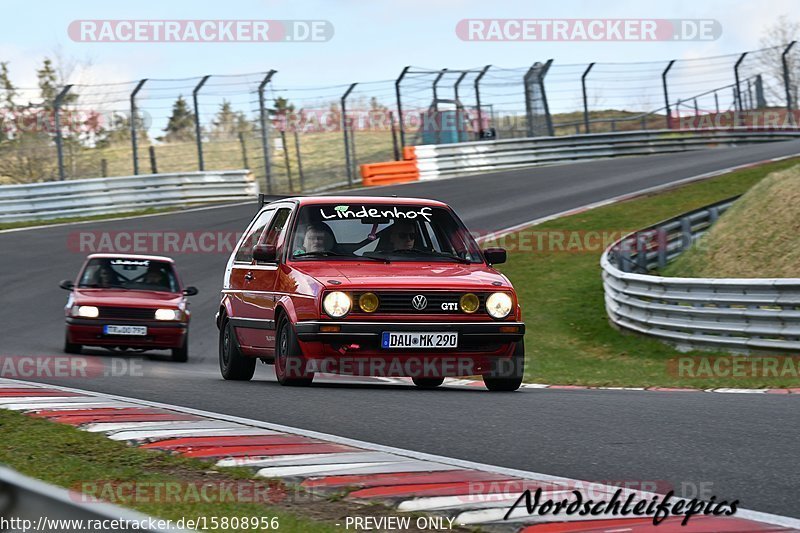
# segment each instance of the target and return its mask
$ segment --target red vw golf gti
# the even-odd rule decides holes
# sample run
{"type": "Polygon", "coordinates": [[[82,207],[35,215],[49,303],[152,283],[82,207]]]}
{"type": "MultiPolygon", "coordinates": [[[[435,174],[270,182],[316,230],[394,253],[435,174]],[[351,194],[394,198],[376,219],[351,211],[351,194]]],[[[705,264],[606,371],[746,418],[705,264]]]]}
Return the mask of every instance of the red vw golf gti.
{"type": "Polygon", "coordinates": [[[274,364],[277,378],[282,385],[310,385],[316,372],[363,375],[411,377],[419,388],[438,387],[447,376],[481,375],[488,390],[509,391],[518,389],[523,378],[525,329],[515,291],[507,278],[491,266],[506,261],[505,249],[480,249],[468,230],[448,205],[436,201],[406,198],[358,197],[302,197],[275,201],[260,208],[228,262],[217,321],[220,332],[219,352],[221,373],[225,379],[251,380],[257,359],[274,364]]]}
{"type": "Polygon", "coordinates": [[[61,288],[71,291],[65,310],[66,320],[65,352],[78,354],[85,345],[124,351],[170,350],[173,361],[184,362],[188,359],[188,329],[191,315],[186,298],[199,293],[195,287],[183,287],[170,258],[154,256],[132,255],[93,254],[88,257],[75,283],[67,280],[61,282],[61,288]]]}

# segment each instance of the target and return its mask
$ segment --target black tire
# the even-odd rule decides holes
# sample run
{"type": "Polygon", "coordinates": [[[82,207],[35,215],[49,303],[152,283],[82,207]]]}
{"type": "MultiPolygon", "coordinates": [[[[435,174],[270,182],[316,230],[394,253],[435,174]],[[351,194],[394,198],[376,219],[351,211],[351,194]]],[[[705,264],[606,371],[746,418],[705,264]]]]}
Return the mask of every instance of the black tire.
{"type": "Polygon", "coordinates": [[[219,347],[219,359],[220,369],[222,376],[225,380],[248,381],[254,376],[257,359],[253,358],[249,358],[243,355],[240,351],[235,338],[235,331],[229,320],[225,319],[220,330],[219,347]]]}
{"type": "Polygon", "coordinates": [[[419,388],[424,389],[433,389],[439,387],[444,381],[444,377],[434,378],[433,377],[427,378],[421,378],[415,377],[411,379],[415,385],[419,388]]]}
{"type": "Polygon", "coordinates": [[[275,352],[275,373],[279,383],[285,386],[309,386],[314,378],[314,372],[307,372],[305,362],[298,344],[296,334],[286,315],[282,315],[279,321],[277,330],[275,352]]]}
{"type": "Polygon", "coordinates": [[[83,346],[79,344],[70,343],[67,336],[65,336],[65,342],[63,351],[68,354],[81,354],[82,352],[83,346]]]}
{"type": "Polygon", "coordinates": [[[173,362],[188,362],[188,344],[189,346],[188,333],[185,338],[184,342],[181,347],[171,349],[171,358],[173,362]]]}
{"type": "Polygon", "coordinates": [[[521,386],[524,374],[525,351],[524,346],[524,339],[517,342],[514,354],[511,359],[504,359],[495,361],[491,373],[483,375],[483,381],[488,390],[496,392],[506,392],[515,391],[521,386]]]}

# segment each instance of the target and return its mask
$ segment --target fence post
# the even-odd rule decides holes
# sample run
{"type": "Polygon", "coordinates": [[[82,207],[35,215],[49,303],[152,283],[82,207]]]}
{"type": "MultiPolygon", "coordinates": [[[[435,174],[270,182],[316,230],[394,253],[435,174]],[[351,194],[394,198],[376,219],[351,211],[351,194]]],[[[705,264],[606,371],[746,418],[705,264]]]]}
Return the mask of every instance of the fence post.
{"type": "Polygon", "coordinates": [[[280,133],[284,154],[285,163],[287,174],[288,183],[290,191],[294,192],[294,187],[292,177],[290,161],[290,156],[285,134],[285,129],[281,129],[280,133]]]}
{"type": "Polygon", "coordinates": [[[738,111],[743,111],[740,82],[739,73],[739,67],[749,52],[744,52],[737,61],[734,66],[735,82],[736,106],[738,111]]]}
{"type": "MultiPolygon", "coordinates": [[[[351,166],[350,141],[348,131],[346,112],[346,99],[358,84],[353,82],[348,88],[341,98],[341,123],[343,131],[345,154],[345,158],[348,183],[349,187],[353,185],[353,175],[351,166]]],[[[402,126],[401,128],[401,136],[402,134],[402,126]]]]}
{"type": "MultiPolygon", "coordinates": [[[[441,70],[433,82],[432,86],[434,115],[434,121],[436,144],[441,144],[441,121],[438,115],[438,84],[441,79],[446,73],[448,69],[445,68],[441,70]]],[[[423,133],[424,131],[424,120],[423,122],[423,133]]]]}
{"type": "Polygon", "coordinates": [[[547,127],[549,136],[554,136],[554,130],[553,126],[544,84],[544,80],[553,62],[553,58],[547,60],[539,75],[539,82],[547,127]]]}
{"type": "Polygon", "coordinates": [[[103,158],[102,160],[101,158],[101,176],[104,177],[108,177],[108,163],[107,159],[103,158]]]}
{"type": "Polygon", "coordinates": [[[714,93],[714,97],[716,114],[719,114],[720,110],[719,107],[719,103],[717,91],[715,89],[714,93]]]}
{"type": "Polygon", "coordinates": [[[204,164],[202,144],[201,130],[199,110],[198,99],[198,93],[200,90],[211,76],[209,75],[205,75],[193,90],[192,97],[193,95],[193,103],[195,118],[195,128],[198,157],[199,170],[204,172],[204,164]]]}
{"type": "Polygon", "coordinates": [[[138,156],[137,122],[137,115],[136,96],[148,79],[141,79],[138,83],[130,95],[130,124],[132,148],[133,170],[134,175],[139,175],[138,156]]]}
{"type": "Polygon", "coordinates": [[[460,84],[470,71],[465,69],[454,84],[454,99],[456,103],[456,115],[458,138],[458,142],[466,142],[466,131],[464,131],[464,135],[462,138],[461,131],[462,122],[459,117],[462,112],[465,119],[467,116],[460,101],[459,94],[459,86],[460,84]]]}
{"type": "Polygon", "coordinates": [[[395,82],[395,88],[396,98],[400,137],[400,144],[401,148],[405,148],[405,133],[403,119],[402,102],[400,85],[403,79],[411,67],[409,66],[405,66],[400,75],[395,82]]]}
{"type": "Polygon", "coordinates": [[[666,68],[662,73],[662,84],[665,103],[666,115],[666,125],[667,129],[672,129],[671,112],[669,100],[668,89],[667,75],[672,67],[676,60],[670,60],[666,68]]]}
{"type": "Polygon", "coordinates": [[[481,105],[479,85],[481,80],[488,71],[491,65],[486,65],[480,72],[476,78],[474,82],[474,86],[476,99],[477,113],[478,125],[478,134],[477,138],[480,139],[482,134],[483,128],[482,112],[481,105]]]}
{"type": "Polygon", "coordinates": [[[793,107],[789,69],[787,61],[787,56],[791,49],[796,43],[796,41],[792,41],[784,50],[781,57],[782,63],[784,87],[786,94],[786,103],[787,111],[791,114],[793,107]]]}
{"type": "Polygon", "coordinates": [[[149,156],[150,160],[151,172],[153,174],[158,174],[156,155],[155,151],[155,147],[151,144],[149,147],[149,156]]]}
{"type": "Polygon", "coordinates": [[[238,138],[240,143],[242,153],[243,161],[243,168],[249,169],[249,165],[248,160],[246,145],[243,132],[240,131],[238,134],[238,138]]]}
{"type": "Polygon", "coordinates": [[[293,132],[294,134],[295,147],[298,166],[298,172],[301,192],[305,190],[304,177],[300,147],[299,136],[296,127],[293,132]]]}
{"type": "Polygon", "coordinates": [[[53,104],[54,108],[54,114],[55,138],[57,150],[57,157],[59,176],[59,178],[62,182],[65,178],[65,173],[63,157],[63,143],[60,119],[60,107],[67,94],[73,85],[65,85],[56,97],[53,104]]]}
{"type": "Polygon", "coordinates": [[[392,137],[393,149],[395,161],[401,161],[400,149],[399,148],[397,131],[395,125],[394,116],[393,111],[389,113],[391,131],[392,137]]]}
{"type": "Polygon", "coordinates": [[[593,62],[588,65],[581,77],[582,94],[584,111],[584,125],[585,133],[590,133],[589,117],[588,112],[588,103],[586,89],[586,85],[585,81],[587,76],[593,67],[595,63],[593,62]]]}
{"type": "Polygon", "coordinates": [[[258,89],[259,107],[259,118],[261,133],[262,154],[264,159],[266,192],[269,196],[272,193],[271,166],[269,152],[269,142],[268,123],[266,113],[265,95],[264,94],[266,86],[276,72],[275,70],[270,70],[260,84],[258,89]]]}

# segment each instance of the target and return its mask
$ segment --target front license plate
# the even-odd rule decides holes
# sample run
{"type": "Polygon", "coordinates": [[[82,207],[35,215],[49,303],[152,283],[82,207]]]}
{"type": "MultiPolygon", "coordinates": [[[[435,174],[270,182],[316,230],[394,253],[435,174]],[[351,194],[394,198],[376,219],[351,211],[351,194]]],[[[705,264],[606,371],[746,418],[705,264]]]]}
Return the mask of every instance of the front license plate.
{"type": "Polygon", "coordinates": [[[381,346],[386,349],[404,348],[427,349],[456,348],[458,343],[458,333],[452,332],[427,332],[423,333],[411,332],[383,332],[381,346]]]}
{"type": "Polygon", "coordinates": [[[104,334],[109,335],[141,336],[147,336],[147,327],[143,326],[130,326],[110,325],[106,325],[104,328],[104,334]]]}

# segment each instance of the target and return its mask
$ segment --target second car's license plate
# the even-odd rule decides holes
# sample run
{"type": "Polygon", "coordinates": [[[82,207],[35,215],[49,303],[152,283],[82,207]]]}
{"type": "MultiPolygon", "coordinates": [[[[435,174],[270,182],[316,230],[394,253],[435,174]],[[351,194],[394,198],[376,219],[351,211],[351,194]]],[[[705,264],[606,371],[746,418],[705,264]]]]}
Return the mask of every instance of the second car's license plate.
{"type": "Polygon", "coordinates": [[[147,336],[147,326],[132,326],[110,325],[106,325],[104,328],[104,334],[109,335],[147,336]]]}
{"type": "Polygon", "coordinates": [[[444,348],[453,348],[457,347],[458,339],[458,334],[453,332],[427,332],[423,333],[415,332],[382,332],[381,348],[412,348],[416,349],[425,348],[435,349],[444,348]]]}

